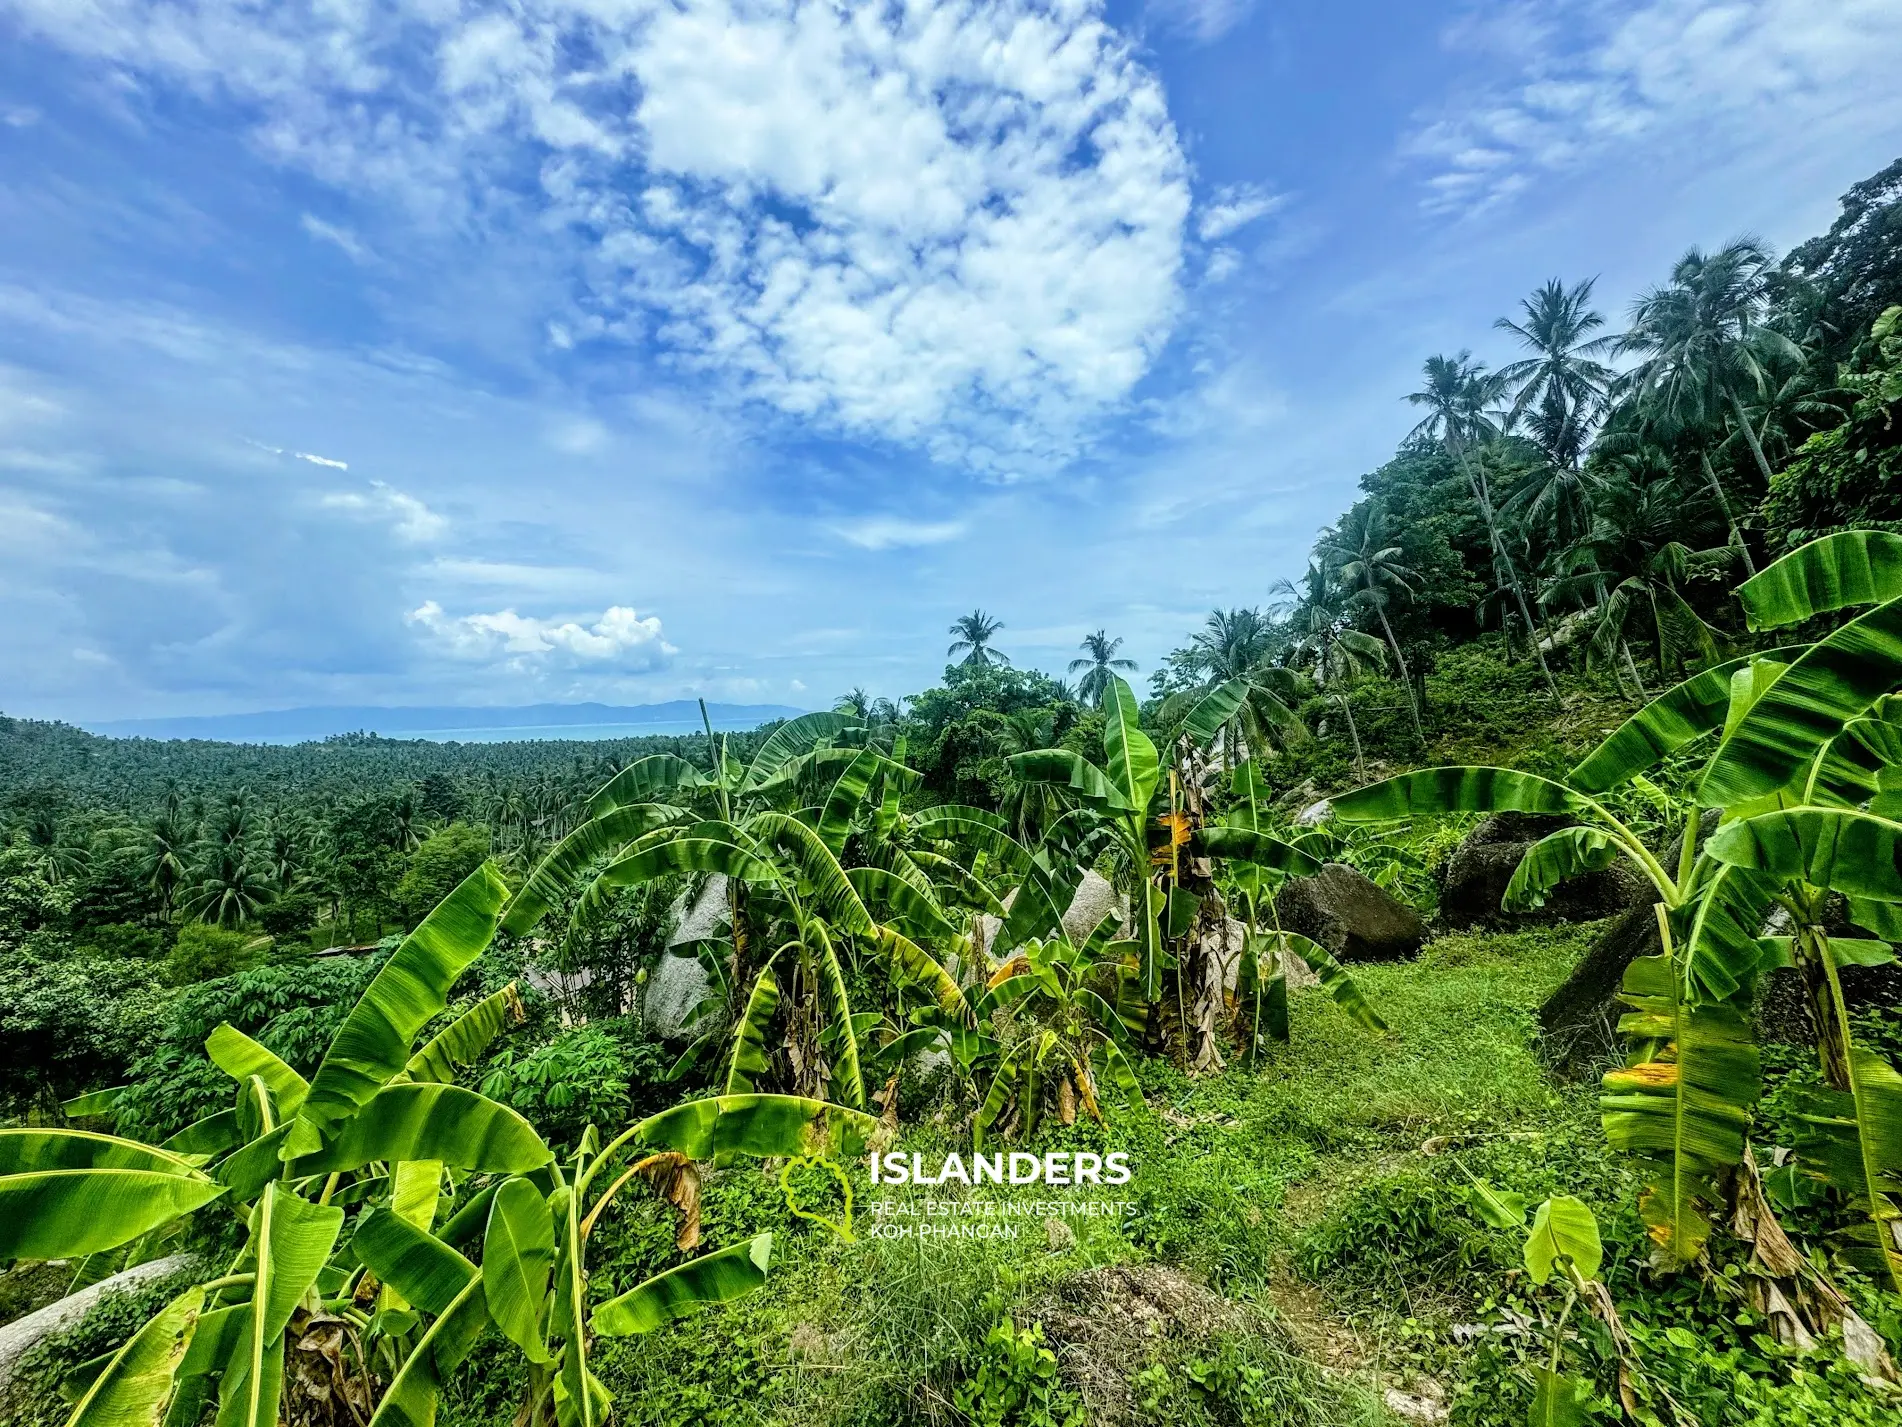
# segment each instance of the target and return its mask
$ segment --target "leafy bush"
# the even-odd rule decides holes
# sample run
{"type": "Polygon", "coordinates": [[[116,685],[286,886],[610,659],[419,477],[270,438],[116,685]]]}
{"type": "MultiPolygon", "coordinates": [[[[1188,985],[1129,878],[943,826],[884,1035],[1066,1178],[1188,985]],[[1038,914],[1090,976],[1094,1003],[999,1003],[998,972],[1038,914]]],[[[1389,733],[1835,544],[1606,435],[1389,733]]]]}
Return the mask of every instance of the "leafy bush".
{"type": "Polygon", "coordinates": [[[169,958],[170,974],[174,984],[183,986],[227,976],[253,965],[261,959],[267,946],[256,934],[227,929],[203,922],[189,922],[180,927],[169,958]]]}
{"type": "Polygon", "coordinates": [[[1080,1398],[1063,1384],[1055,1355],[1045,1344],[1041,1322],[1021,1331],[1007,1315],[990,1329],[970,1366],[970,1376],[956,1387],[953,1403],[974,1427],[1081,1427],[1085,1419],[1080,1398]]]}
{"type": "Polygon", "coordinates": [[[526,1051],[507,1045],[491,1058],[482,1082],[483,1093],[512,1106],[530,1118],[550,1139],[568,1140],[590,1122],[618,1123],[628,1115],[633,1084],[658,1080],[661,1068],[660,1047],[642,1038],[632,1022],[619,1020],[569,1028],[545,1043],[526,1051]]]}

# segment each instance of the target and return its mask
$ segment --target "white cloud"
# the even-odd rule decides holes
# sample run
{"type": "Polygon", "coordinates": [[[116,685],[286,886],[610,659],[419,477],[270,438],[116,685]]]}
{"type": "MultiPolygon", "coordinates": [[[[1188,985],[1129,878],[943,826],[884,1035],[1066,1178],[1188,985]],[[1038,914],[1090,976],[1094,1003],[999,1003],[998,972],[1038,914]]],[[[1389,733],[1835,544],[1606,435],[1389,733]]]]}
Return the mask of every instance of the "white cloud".
{"type": "Polygon", "coordinates": [[[647,670],[663,667],[678,650],[663,638],[659,617],[639,617],[633,608],[613,605],[588,625],[576,620],[541,619],[519,614],[513,609],[451,617],[432,599],[406,614],[406,622],[423,630],[440,651],[457,659],[485,661],[503,660],[517,666],[557,661],[568,664],[612,664],[624,670],[647,670]]]}
{"type": "Polygon", "coordinates": [[[1205,242],[1213,242],[1229,236],[1243,227],[1276,210],[1286,202],[1285,195],[1274,195],[1253,184],[1230,184],[1219,188],[1199,214],[1196,234],[1205,242]]]}
{"type": "Polygon", "coordinates": [[[1640,140],[1655,152],[1668,145],[1708,152],[1712,125],[1734,130],[1757,127],[1798,138],[1823,126],[1850,125],[1868,133],[1902,120],[1902,89],[1894,80],[1902,56],[1902,7],[1890,0],[1548,0],[1526,0],[1465,19],[1448,34],[1449,46],[1491,56],[1490,70],[1515,70],[1512,82],[1470,95],[1411,135],[1404,148],[1427,167],[1425,207],[1436,212],[1478,212],[1508,200],[1540,179],[1593,163],[1640,140]]]}
{"type": "Polygon", "coordinates": [[[863,549],[875,551],[940,544],[959,538],[968,528],[963,522],[920,522],[891,517],[867,517],[830,525],[832,532],[849,543],[863,549]]]}
{"type": "Polygon", "coordinates": [[[1207,43],[1219,38],[1241,23],[1254,8],[1254,0],[1149,0],[1146,9],[1163,28],[1181,31],[1197,41],[1207,43]]]}
{"type": "MultiPolygon", "coordinates": [[[[361,517],[379,520],[387,524],[400,540],[413,543],[427,542],[440,537],[447,528],[447,520],[419,499],[379,481],[372,481],[368,492],[333,492],[323,495],[318,502],[321,508],[344,511],[361,517]]],[[[327,465],[342,464],[306,457],[327,465]]]]}
{"type": "Polygon", "coordinates": [[[551,340],[639,339],[785,414],[846,434],[921,446],[939,458],[1004,473],[1060,462],[1083,448],[1101,415],[1120,409],[1163,345],[1179,313],[1189,173],[1159,84],[1101,16],[1101,0],[968,0],[958,5],[845,5],[776,0],[556,0],[257,6],[253,0],[0,0],[43,36],[131,73],[237,97],[259,116],[254,139],[269,154],[363,198],[375,194],[439,232],[526,203],[576,242],[581,310],[546,314],[551,340]]]}
{"type": "Polygon", "coordinates": [[[372,257],[370,250],[348,229],[328,222],[308,213],[303,213],[300,220],[302,228],[312,237],[335,246],[355,262],[364,263],[372,257]]]}

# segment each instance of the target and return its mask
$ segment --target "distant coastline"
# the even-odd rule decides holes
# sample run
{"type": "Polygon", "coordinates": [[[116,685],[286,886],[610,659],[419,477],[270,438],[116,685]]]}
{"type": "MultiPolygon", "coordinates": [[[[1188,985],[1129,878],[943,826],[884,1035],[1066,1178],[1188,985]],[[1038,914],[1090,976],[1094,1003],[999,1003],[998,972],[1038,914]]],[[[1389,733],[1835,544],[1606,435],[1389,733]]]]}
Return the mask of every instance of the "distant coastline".
{"type": "MultiPolygon", "coordinates": [[[[701,731],[700,709],[695,700],[677,700],[647,705],[617,706],[598,703],[544,704],[510,707],[416,707],[370,706],[309,707],[230,714],[79,722],[78,726],[102,736],[282,745],[314,741],[352,732],[374,733],[389,738],[454,742],[492,742],[548,739],[589,741],[648,736],[678,736],[701,731]]],[[[708,717],[716,731],[740,731],[807,712],[791,706],[708,703],[708,717]]]]}

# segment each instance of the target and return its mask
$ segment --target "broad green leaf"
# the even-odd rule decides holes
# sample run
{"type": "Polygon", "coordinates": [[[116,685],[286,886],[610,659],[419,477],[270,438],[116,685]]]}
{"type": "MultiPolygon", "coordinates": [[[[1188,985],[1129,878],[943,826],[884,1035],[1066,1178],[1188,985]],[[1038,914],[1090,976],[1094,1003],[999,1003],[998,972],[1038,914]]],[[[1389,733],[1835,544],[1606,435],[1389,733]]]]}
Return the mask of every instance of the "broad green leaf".
{"type": "Polygon", "coordinates": [[[1567,775],[1566,784],[1589,793],[1603,793],[1652,768],[1677,749],[1724,726],[1731,701],[1731,676],[1754,661],[1794,658],[1801,646],[1733,659],[1706,670],[1659,695],[1617,729],[1567,775]]]}
{"type": "Polygon", "coordinates": [[[1798,1152],[1871,1221],[1865,1234],[1865,1251],[1852,1256],[1865,1268],[1887,1275],[1891,1288],[1902,1293],[1902,1078],[1884,1057],[1858,1045],[1850,1048],[1851,1095],[1839,1098],[1846,1113],[1834,1120],[1811,1117],[1814,1136],[1798,1144],[1798,1152]]]}
{"type": "Polygon", "coordinates": [[[262,1045],[227,1024],[219,1024],[206,1039],[205,1048],[211,1061],[240,1084],[253,1076],[260,1078],[269,1089],[278,1114],[283,1117],[295,1115],[308,1093],[309,1085],[303,1076],[262,1045]]]}
{"type": "Polygon", "coordinates": [[[1634,958],[1625,975],[1620,997],[1634,1009],[1620,1020],[1620,1029],[1636,1046],[1658,1049],[1650,1059],[1606,1073],[1600,1104],[1605,1132],[1613,1148],[1636,1157],[1644,1182],[1639,1208],[1651,1238],[1680,1265],[1694,1260],[1711,1232],[1711,1216],[1725,1201],[1721,1181],[1741,1159],[1761,1083],[1758,1051],[1737,1008],[1723,1004],[1692,1005],[1682,998],[1677,969],[1669,956],[1634,958]]]}
{"type": "Polygon", "coordinates": [[[1344,822],[1386,821],[1459,812],[1490,812],[1513,811],[1556,815],[1584,812],[1589,806],[1585,796],[1551,780],[1515,770],[1480,766],[1431,768],[1404,774],[1347,793],[1331,801],[1334,818],[1344,822]]]}
{"type": "Polygon", "coordinates": [[[551,908],[573,893],[589,866],[620,853],[632,843],[661,827],[690,821],[683,809],[662,803],[643,801],[603,807],[555,845],[510,901],[502,928],[515,935],[527,934],[551,908]]]}
{"type": "Polygon", "coordinates": [[[360,1222],[351,1242],[356,1257],[381,1279],[417,1307],[431,1314],[444,1313],[478,1272],[473,1264],[441,1239],[383,1207],[370,1211],[360,1222]]]}
{"type": "Polygon", "coordinates": [[[1047,783],[1066,787],[1085,802],[1104,810],[1129,811],[1130,805],[1126,795],[1104,772],[1075,752],[1061,749],[1044,749],[1013,755],[1005,759],[1006,766],[1014,778],[1027,783],[1047,783]]]}
{"type": "Polygon", "coordinates": [[[919,936],[949,938],[955,934],[955,929],[934,895],[893,872],[877,867],[858,867],[847,870],[846,876],[867,907],[888,909],[894,918],[919,936]]]}
{"type": "Polygon", "coordinates": [[[462,1087],[433,1083],[394,1084],[378,1094],[346,1124],[330,1145],[293,1163],[294,1174],[305,1175],[355,1169],[374,1161],[435,1160],[456,1168],[520,1175],[547,1163],[553,1155],[526,1119],[509,1107],[462,1087]]]}
{"type": "Polygon", "coordinates": [[[590,818],[598,818],[615,809],[646,804],[672,802],[668,795],[684,789],[689,790],[709,786],[709,778],[687,760],[669,754],[655,754],[634,761],[611,778],[589,799],[588,810],[590,818]]]}
{"type": "Polygon", "coordinates": [[[680,1317],[701,1304],[729,1301],[752,1292],[765,1283],[773,1239],[769,1232],[721,1251],[699,1257],[646,1281],[630,1291],[600,1304],[590,1318],[595,1331],[604,1336],[622,1336],[648,1332],[680,1317]]]}
{"type": "Polygon", "coordinates": [[[171,1392],[174,1376],[185,1354],[204,1300],[204,1288],[194,1284],[166,1305],[113,1354],[74,1409],[67,1427],[152,1427],[171,1392]]]}
{"type": "Polygon", "coordinates": [[[1198,832],[1199,843],[1208,854],[1267,868],[1289,876],[1312,875],[1320,870],[1320,862],[1302,850],[1269,835],[1240,827],[1226,826],[1206,826],[1198,832]]]}
{"type": "Polygon", "coordinates": [[[633,1130],[631,1143],[676,1151],[692,1159],[707,1159],[724,1152],[739,1152],[758,1157],[797,1157],[819,1153],[845,1159],[857,1154],[876,1127],[876,1120],[860,1111],[819,1100],[795,1096],[756,1094],[713,1097],[687,1102],[640,1122],[633,1130]]]}
{"type": "MultiPolygon", "coordinates": [[[[934,892],[942,906],[948,893],[988,914],[1001,917],[1007,914],[1007,910],[993,891],[970,870],[951,858],[925,848],[915,847],[899,855],[910,861],[923,873],[934,879],[934,892]]],[[[1020,867],[1025,864],[1018,862],[1005,865],[1020,867]]]]}
{"type": "Polygon", "coordinates": [[[847,1105],[861,1110],[865,1104],[865,1093],[848,992],[835,947],[823,923],[815,920],[807,924],[807,934],[816,945],[811,947],[816,962],[821,994],[829,1019],[833,1052],[831,1072],[831,1092],[847,1105]]]}
{"type": "Polygon", "coordinates": [[[284,1348],[282,1337],[298,1304],[314,1285],[335,1244],[344,1216],[341,1208],[311,1204],[274,1182],[266,1186],[251,1214],[249,1251],[254,1261],[255,1276],[247,1333],[223,1394],[218,1422],[244,1427],[276,1427],[284,1348]]]}
{"type": "Polygon", "coordinates": [[[973,1119],[973,1146],[975,1151],[982,1151],[984,1136],[1002,1113],[1010,1101],[1019,1073],[1019,1058],[1012,1054],[1001,1060],[986,1095],[973,1119]]]}
{"type": "Polygon", "coordinates": [[[226,1109],[194,1122],[164,1141],[160,1148],[180,1156],[214,1156],[235,1147],[241,1140],[236,1109],[226,1109]]]}
{"type": "Polygon", "coordinates": [[[809,900],[817,906],[834,926],[853,935],[872,936],[874,921],[834,855],[814,829],[788,815],[768,812],[756,815],[749,823],[749,831],[776,850],[798,870],[809,900]]]}
{"type": "Polygon", "coordinates": [[[284,1145],[289,1138],[294,1122],[285,1122],[236,1149],[216,1166],[214,1173],[219,1182],[230,1187],[233,1201],[247,1202],[255,1198],[265,1185],[283,1174],[285,1167],[280,1157],[284,1145]]]}
{"type": "Polygon", "coordinates": [[[1606,832],[1593,826],[1578,826],[1557,830],[1529,848],[1515,870],[1501,901],[1504,911],[1523,912],[1543,906],[1550,891],[1565,880],[1611,866],[1621,851],[1606,832]]]}
{"type": "Polygon", "coordinates": [[[1246,678],[1235,678],[1218,685],[1200,697],[1183,719],[1178,731],[1198,747],[1208,745],[1236,714],[1247,700],[1250,684],[1246,678]]]}
{"type": "Polygon", "coordinates": [[[222,1372],[232,1363],[241,1345],[248,1341],[252,1303],[246,1301],[203,1312],[196,1319],[185,1350],[176,1370],[177,1376],[181,1379],[222,1372]]]}
{"type": "Polygon", "coordinates": [[[1110,675],[1103,694],[1105,771],[1129,808],[1141,812],[1147,809],[1161,774],[1156,746],[1139,727],[1139,706],[1129,686],[1120,676],[1110,675]]]}
{"type": "Polygon", "coordinates": [[[1865,604],[1880,604],[1902,596],[1902,535],[1854,529],[1816,539],[1784,556],[1746,582],[1736,591],[1752,631],[1801,622],[1817,615],[1865,604]]]}
{"type": "Polygon", "coordinates": [[[1579,1379],[1536,1365],[1533,1369],[1535,1390],[1529,1418],[1530,1427],[1583,1427],[1589,1420],[1591,1393],[1589,1386],[1579,1379]]]}
{"type": "Polygon", "coordinates": [[[542,1339],[542,1315],[556,1253],[554,1223],[542,1193],[526,1179],[512,1178],[502,1185],[492,1204],[485,1235],[481,1273],[489,1316],[497,1328],[537,1364],[553,1361],[542,1339]]]}
{"type": "Polygon", "coordinates": [[[1799,808],[1767,813],[1725,825],[1706,843],[1707,854],[1720,862],[1761,871],[1783,882],[1800,880],[1862,898],[1902,903],[1902,824],[1851,810],[1799,808]]]}
{"type": "Polygon", "coordinates": [[[1756,935],[1771,907],[1781,882],[1769,875],[1702,856],[1695,865],[1689,900],[1670,914],[1682,964],[1696,1001],[1729,1001],[1750,983],[1760,967],[1756,935]]]}
{"type": "Polygon", "coordinates": [[[1495,1228],[1516,1230],[1525,1227],[1526,1199],[1522,1194],[1500,1190],[1483,1180],[1473,1179],[1467,1196],[1475,1211],[1482,1221],[1495,1228]]]}
{"type": "Polygon", "coordinates": [[[314,1151],[404,1069],[422,1026],[444,1009],[452,984],[492,941],[508,889],[493,863],[485,862],[444,899],[398,948],[370,984],[335,1035],[313,1079],[294,1131],[282,1151],[285,1158],[314,1151]]]}
{"type": "Polygon", "coordinates": [[[227,1190],[178,1156],[115,1137],[66,1130],[0,1129],[0,1260],[78,1258],[122,1245],[221,1196],[227,1190]]]}
{"type": "Polygon", "coordinates": [[[1587,1280],[1596,1278],[1602,1263],[1602,1246],[1595,1218],[1588,1206],[1574,1196],[1562,1195],[1550,1198],[1538,1205],[1524,1251],[1524,1260],[1534,1283],[1543,1284],[1548,1281],[1558,1260],[1567,1257],[1578,1274],[1587,1280]]]}
{"type": "Polygon", "coordinates": [[[1327,950],[1304,935],[1283,931],[1273,934],[1286,950],[1292,950],[1316,973],[1326,991],[1350,1017],[1367,1029],[1379,1033],[1386,1032],[1390,1028],[1368,1002],[1351,976],[1327,950]]]}
{"type": "Polygon", "coordinates": [[[1807,649],[1757,701],[1719,746],[1698,791],[1703,806],[1728,807],[1779,792],[1803,775],[1818,752],[1888,692],[1902,685],[1902,598],[1878,606],[1807,649]]]}
{"type": "Polygon", "coordinates": [[[106,1115],[114,1110],[120,1097],[128,1087],[123,1085],[89,1092],[63,1102],[61,1109],[69,1118],[79,1119],[106,1115]]]}
{"type": "Polygon", "coordinates": [[[472,1278],[421,1339],[392,1380],[371,1421],[370,1427],[432,1427],[443,1386],[489,1326],[482,1283],[479,1276],[472,1278]]]}
{"type": "Polygon", "coordinates": [[[835,857],[842,856],[854,817],[866,796],[883,760],[874,750],[866,749],[860,751],[837,777],[822,804],[818,830],[821,839],[835,857]]]}
{"type": "Polygon", "coordinates": [[[647,882],[671,873],[716,872],[742,882],[774,882],[780,874],[771,861],[750,845],[750,839],[729,823],[705,822],[682,828],[662,828],[647,836],[595,876],[582,900],[578,914],[582,916],[595,912],[614,889],[647,882]]]}
{"type": "Polygon", "coordinates": [[[963,805],[946,804],[921,810],[912,816],[911,826],[915,834],[923,838],[955,841],[990,855],[1012,870],[1020,869],[1029,862],[1030,852],[1010,834],[1008,824],[995,814],[963,805]]]}
{"type": "Polygon", "coordinates": [[[905,977],[927,988],[941,1011],[964,1024],[974,1024],[971,1009],[963,991],[943,966],[920,946],[890,927],[876,927],[876,942],[905,977]]]}
{"type": "Polygon", "coordinates": [[[520,1021],[524,1016],[520,995],[515,983],[511,982],[467,1010],[413,1055],[406,1064],[403,1075],[412,1082],[452,1083],[459,1070],[477,1061],[512,1018],[520,1021]]]}
{"type": "Polygon", "coordinates": [[[755,791],[782,768],[784,764],[844,730],[859,726],[859,720],[846,715],[829,712],[816,712],[789,721],[774,732],[761,747],[748,768],[740,787],[741,792],[755,791]]]}
{"type": "Polygon", "coordinates": [[[1024,876],[995,940],[994,951],[1006,951],[1032,939],[1061,934],[1062,919],[1081,881],[1084,869],[1079,861],[1059,855],[1054,867],[1047,853],[1040,851],[1026,867],[1024,876]]]}
{"type": "Polygon", "coordinates": [[[725,1085],[726,1095],[744,1094],[753,1091],[752,1077],[766,1073],[771,1068],[764,1038],[781,999],[778,984],[769,964],[759,973],[736,1031],[732,1062],[725,1085]]]}

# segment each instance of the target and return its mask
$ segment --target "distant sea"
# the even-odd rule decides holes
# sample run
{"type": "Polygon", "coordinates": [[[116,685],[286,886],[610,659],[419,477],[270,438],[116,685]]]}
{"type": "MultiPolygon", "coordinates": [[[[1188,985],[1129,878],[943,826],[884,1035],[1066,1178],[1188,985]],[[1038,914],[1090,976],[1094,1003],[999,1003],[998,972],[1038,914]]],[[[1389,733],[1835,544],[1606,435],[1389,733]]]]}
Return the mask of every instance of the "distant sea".
{"type": "MultiPolygon", "coordinates": [[[[80,726],[105,736],[286,745],[314,741],[341,734],[364,731],[393,739],[472,742],[551,740],[589,741],[693,734],[703,730],[698,705],[689,699],[649,705],[616,706],[594,703],[485,708],[313,707],[231,714],[87,722],[80,726]]],[[[780,705],[708,704],[708,715],[715,731],[745,731],[774,720],[797,717],[806,710],[780,705]]]]}

